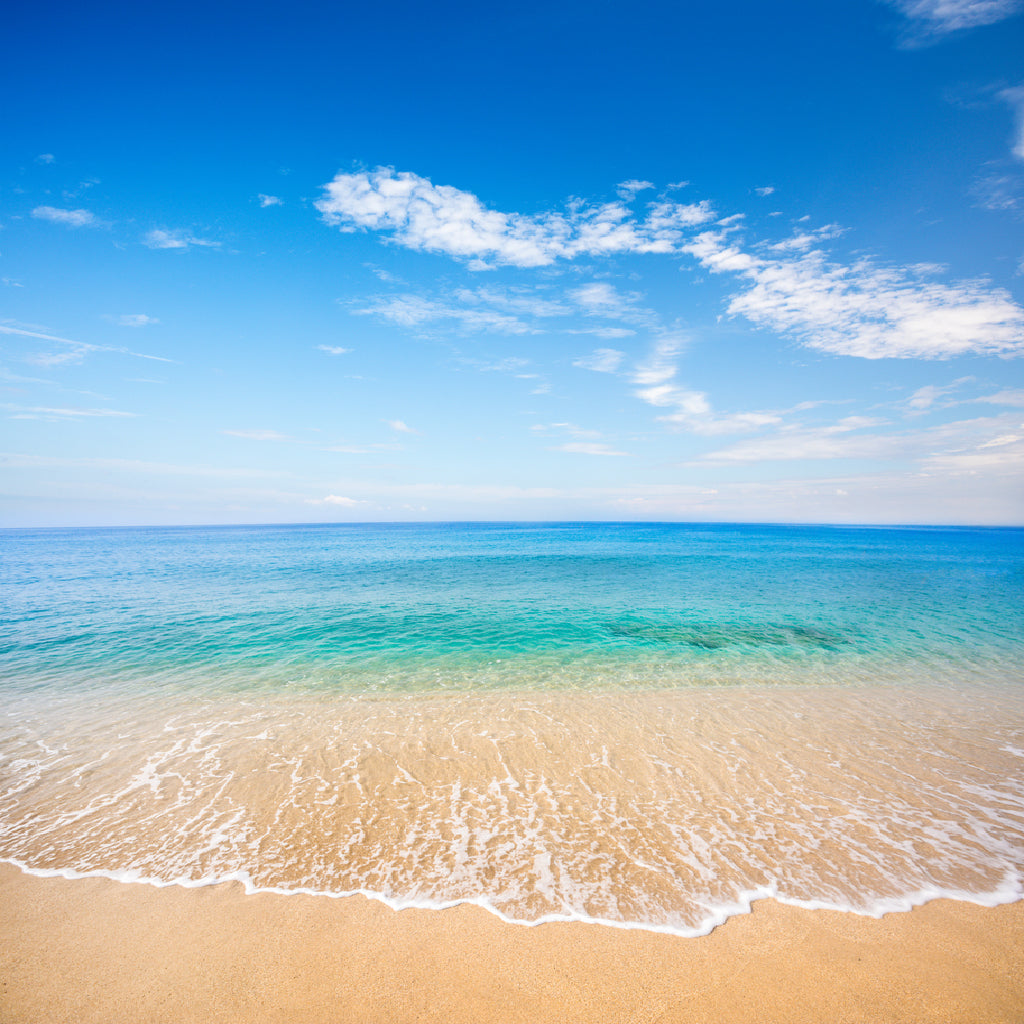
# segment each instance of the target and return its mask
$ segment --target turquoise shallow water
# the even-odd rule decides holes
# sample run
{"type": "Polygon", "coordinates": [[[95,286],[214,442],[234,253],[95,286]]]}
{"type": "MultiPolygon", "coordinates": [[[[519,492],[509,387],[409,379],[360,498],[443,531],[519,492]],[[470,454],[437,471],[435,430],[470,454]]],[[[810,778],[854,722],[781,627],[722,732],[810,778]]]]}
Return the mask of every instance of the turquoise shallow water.
{"type": "Polygon", "coordinates": [[[733,683],[806,684],[912,679],[1020,679],[1024,644],[1024,532],[1013,530],[908,530],[682,525],[468,525],[464,524],[9,532],[2,536],[4,611],[0,634],[1,686],[183,685],[200,689],[301,687],[349,692],[404,692],[448,688],[675,686],[733,683]]]}
{"type": "Polygon", "coordinates": [[[0,536],[0,856],[28,870],[196,885],[235,877],[252,889],[369,895],[399,906],[475,901],[511,920],[583,919],[698,935],[760,896],[868,913],[899,909],[942,895],[991,903],[1021,898],[1024,854],[1024,530],[872,529],[769,526],[608,524],[428,524],[4,532],[0,536]]]}

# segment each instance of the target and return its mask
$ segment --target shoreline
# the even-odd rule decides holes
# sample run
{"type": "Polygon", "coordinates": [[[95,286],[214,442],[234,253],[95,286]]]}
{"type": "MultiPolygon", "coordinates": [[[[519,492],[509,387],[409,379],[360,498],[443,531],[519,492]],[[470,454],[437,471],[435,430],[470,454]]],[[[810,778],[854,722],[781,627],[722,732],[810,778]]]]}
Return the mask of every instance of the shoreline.
{"type": "Polygon", "coordinates": [[[393,911],[376,898],[246,893],[240,881],[199,886],[128,884],[104,878],[43,877],[0,862],[0,1016],[6,1024],[77,1022],[237,1022],[448,1021],[468,1024],[641,1021],[762,1022],[844,1021],[1013,1023],[1024,1019],[1024,900],[990,907],[944,898],[878,918],[843,911],[802,909],[764,897],[702,937],[683,937],[640,928],[595,927],[586,922],[513,925],[477,905],[393,911]]]}
{"type": "Polygon", "coordinates": [[[61,879],[67,881],[102,880],[121,885],[140,885],[159,890],[173,888],[192,890],[232,885],[241,887],[243,896],[301,897],[331,900],[363,899],[382,905],[394,913],[411,910],[430,912],[448,911],[461,907],[475,907],[491,915],[505,926],[531,928],[552,924],[586,925],[628,931],[638,931],[684,939],[703,938],[736,917],[750,914],[755,904],[765,901],[805,911],[826,911],[878,920],[890,914],[906,913],[938,900],[991,908],[1024,901],[1024,891],[1019,876],[1008,877],[992,892],[986,895],[939,890],[914,892],[897,897],[879,897],[872,910],[862,910],[814,899],[804,900],[781,896],[767,888],[743,892],[735,903],[715,907],[698,927],[690,929],[639,921],[606,919],[579,915],[546,914],[532,921],[509,917],[483,897],[470,897],[444,902],[387,896],[371,890],[332,891],[307,888],[284,888],[256,886],[246,870],[211,878],[166,880],[142,875],[134,871],[115,871],[100,869],[82,871],[72,868],[33,868],[15,858],[0,857],[0,867],[9,866],[25,875],[41,879],[61,879]]]}

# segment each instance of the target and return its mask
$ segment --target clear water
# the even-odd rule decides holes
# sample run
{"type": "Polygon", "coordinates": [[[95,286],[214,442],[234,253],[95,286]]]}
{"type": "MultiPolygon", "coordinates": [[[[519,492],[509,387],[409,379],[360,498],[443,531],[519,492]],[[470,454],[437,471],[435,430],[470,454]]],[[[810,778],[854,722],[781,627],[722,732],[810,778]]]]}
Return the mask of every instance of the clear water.
{"type": "Polygon", "coordinates": [[[1019,895],[1024,837],[1024,531],[633,524],[430,524],[6,532],[1,534],[0,717],[0,855],[38,871],[87,872],[195,883],[236,876],[258,888],[369,893],[401,905],[476,900],[516,921],[565,916],[698,933],[760,895],[877,913],[945,893],[992,902],[1019,895]]]}

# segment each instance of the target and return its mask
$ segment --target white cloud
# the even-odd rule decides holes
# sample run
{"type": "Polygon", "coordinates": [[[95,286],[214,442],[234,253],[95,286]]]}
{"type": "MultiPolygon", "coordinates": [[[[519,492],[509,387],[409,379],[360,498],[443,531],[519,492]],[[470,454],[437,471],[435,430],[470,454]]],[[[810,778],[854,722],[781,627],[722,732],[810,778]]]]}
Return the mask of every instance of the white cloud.
{"type": "Polygon", "coordinates": [[[410,427],[402,420],[387,420],[386,422],[390,428],[397,432],[411,434],[418,434],[418,431],[410,427]]]}
{"type": "Polygon", "coordinates": [[[987,173],[976,179],[969,190],[982,208],[997,212],[1019,212],[1024,209],[1024,176],[1019,173],[987,173]]]}
{"type": "Polygon", "coordinates": [[[453,295],[457,300],[469,305],[489,305],[512,313],[540,318],[564,316],[572,313],[572,308],[561,301],[550,299],[531,290],[520,288],[503,290],[492,287],[480,287],[475,289],[461,288],[456,290],[453,295]]]}
{"type": "Polygon", "coordinates": [[[601,326],[596,327],[567,329],[566,333],[577,335],[589,335],[606,339],[617,339],[634,336],[637,332],[633,329],[617,327],[601,326]]]}
{"type": "Polygon", "coordinates": [[[100,223],[90,211],[83,209],[62,209],[49,206],[39,206],[32,210],[31,214],[33,218],[45,220],[71,227],[98,226],[100,223]]]}
{"type": "Polygon", "coordinates": [[[272,430],[264,430],[256,429],[254,430],[224,430],[220,432],[224,434],[249,440],[262,441],[289,441],[294,440],[288,436],[272,430]]]}
{"type": "Polygon", "coordinates": [[[344,507],[352,507],[366,502],[348,497],[331,494],[319,499],[307,499],[307,504],[318,505],[330,505],[344,507]]]}
{"type": "Polygon", "coordinates": [[[36,156],[36,161],[43,164],[51,164],[55,162],[55,155],[48,153],[43,153],[36,156]]]}
{"type": "Polygon", "coordinates": [[[914,23],[919,35],[915,38],[917,42],[927,41],[928,37],[940,36],[951,32],[995,23],[1011,16],[1021,8],[1020,0],[887,0],[891,5],[896,7],[914,23]]]}
{"type": "Polygon", "coordinates": [[[1010,106],[1013,112],[1015,121],[1015,133],[1010,150],[1017,159],[1024,160],[1024,85],[1001,91],[998,96],[1010,106]]]}
{"type": "Polygon", "coordinates": [[[283,205],[283,200],[273,195],[259,194],[258,198],[261,208],[265,208],[278,205],[283,205]]]}
{"type": "Polygon", "coordinates": [[[405,294],[397,296],[378,296],[369,300],[369,305],[352,310],[358,315],[371,315],[380,317],[405,327],[416,327],[447,320],[456,321],[464,330],[519,334],[535,333],[535,329],[529,326],[516,316],[489,308],[471,308],[437,302],[412,294],[405,294]]]}
{"type": "Polygon", "coordinates": [[[648,358],[635,366],[630,376],[633,383],[638,385],[635,396],[654,407],[674,410],[657,418],[675,427],[706,436],[750,431],[781,422],[780,413],[755,411],[727,414],[716,414],[705,392],[688,389],[674,382],[677,372],[676,360],[687,340],[679,335],[666,335],[657,340],[648,358]]]}
{"type": "Polygon", "coordinates": [[[949,388],[941,388],[937,386],[929,385],[918,389],[911,395],[907,401],[907,405],[913,410],[918,411],[924,411],[930,408],[937,399],[949,391],[949,388]]]}
{"type": "Polygon", "coordinates": [[[538,424],[531,427],[531,431],[546,433],[553,431],[565,432],[571,437],[579,439],[596,439],[602,436],[600,431],[583,428],[573,423],[565,422],[559,422],[546,425],[544,424],[538,424]]]}
{"type": "Polygon", "coordinates": [[[94,352],[117,352],[135,357],[164,362],[173,362],[173,360],[162,357],[139,353],[121,347],[103,346],[80,342],[49,334],[15,327],[8,324],[0,324],[0,332],[69,345],[71,348],[62,352],[40,353],[24,357],[27,361],[36,365],[48,366],[81,362],[85,355],[94,352]]]}
{"type": "Polygon", "coordinates": [[[337,356],[350,353],[351,349],[343,347],[320,344],[317,348],[332,355],[337,356]]]}
{"type": "Polygon", "coordinates": [[[159,323],[159,319],[145,314],[125,314],[118,316],[105,316],[105,319],[109,320],[120,326],[129,327],[142,327],[159,323]]]}
{"type": "Polygon", "coordinates": [[[1022,454],[1014,446],[1018,440],[1019,415],[1005,414],[998,416],[951,422],[923,430],[881,433],[871,429],[884,425],[884,421],[861,416],[849,416],[832,425],[809,428],[785,428],[770,436],[740,442],[730,447],[703,455],[700,461],[726,463],[755,463],[769,461],[856,459],[917,461],[924,465],[936,466],[940,463],[965,467],[973,460],[980,460],[990,465],[1022,454]],[[993,455],[993,448],[1006,448],[993,455]]]}
{"type": "Polygon", "coordinates": [[[616,191],[619,196],[628,202],[633,200],[638,192],[648,190],[655,187],[652,182],[635,179],[631,179],[621,183],[616,187],[616,191]]]}
{"type": "Polygon", "coordinates": [[[20,419],[52,419],[50,420],[89,418],[121,418],[136,417],[135,413],[105,409],[99,409],[36,407],[30,407],[6,403],[0,403],[0,408],[11,410],[12,414],[9,418],[20,419]]]}
{"type": "Polygon", "coordinates": [[[621,293],[612,285],[607,282],[592,282],[569,291],[569,298],[575,303],[589,316],[617,319],[653,328],[657,318],[648,310],[638,307],[637,303],[643,297],[638,293],[621,293]]]}
{"type": "Polygon", "coordinates": [[[624,358],[624,353],[618,350],[607,348],[597,348],[590,355],[574,361],[572,365],[581,368],[606,373],[615,373],[619,368],[624,358]]]}
{"type": "Polygon", "coordinates": [[[374,171],[338,175],[325,186],[325,195],[316,204],[326,222],[347,231],[366,229],[389,232],[396,242],[411,249],[439,252],[468,261],[471,270],[499,264],[527,267],[546,266],[560,259],[630,252],[674,252],[689,229],[713,218],[709,203],[684,205],[664,200],[648,203],[646,217],[641,221],[621,202],[592,205],[575,199],[563,211],[530,215],[488,210],[474,194],[449,186],[438,186],[416,174],[380,167],[374,171]]]}
{"type": "Polygon", "coordinates": [[[1004,390],[995,394],[978,399],[980,402],[1024,408],[1024,389],[1011,390],[1004,390]]]}
{"type": "Polygon", "coordinates": [[[1024,310],[1013,301],[1009,293],[984,281],[964,281],[946,284],[925,280],[935,267],[880,267],[865,258],[847,266],[829,261],[820,249],[790,256],[760,256],[745,252],[719,232],[705,232],[684,248],[714,273],[734,273],[752,282],[748,290],[734,297],[728,307],[729,314],[741,314],[755,324],[795,337],[808,347],[832,353],[867,358],[944,358],[971,353],[1015,353],[1024,351],[1024,310]]]}
{"type": "Polygon", "coordinates": [[[576,454],[581,454],[593,456],[629,456],[629,453],[613,449],[609,444],[590,442],[570,442],[565,444],[551,447],[550,450],[576,454]]]}
{"type": "Polygon", "coordinates": [[[757,195],[763,198],[772,195],[777,189],[773,186],[764,186],[755,188],[755,191],[757,195]]]}
{"type": "Polygon", "coordinates": [[[143,239],[143,243],[148,247],[154,249],[186,249],[192,246],[220,248],[220,242],[201,239],[182,230],[170,231],[163,229],[154,229],[146,234],[143,239]]]}

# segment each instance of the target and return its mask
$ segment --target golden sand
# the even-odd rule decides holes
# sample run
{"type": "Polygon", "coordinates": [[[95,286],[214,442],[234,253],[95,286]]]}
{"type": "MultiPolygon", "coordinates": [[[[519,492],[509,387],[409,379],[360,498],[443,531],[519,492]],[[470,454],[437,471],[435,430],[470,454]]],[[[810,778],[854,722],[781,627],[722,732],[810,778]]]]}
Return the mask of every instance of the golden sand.
{"type": "Polygon", "coordinates": [[[703,938],[686,938],[584,924],[510,925],[471,905],[442,911],[392,910],[368,899],[245,894],[236,882],[190,890],[111,882],[104,879],[42,879],[0,864],[0,1020],[5,1024],[120,1024],[208,1022],[318,1022],[451,1022],[457,1024],[660,1022],[767,1024],[771,1022],[1017,1024],[1024,1020],[1024,902],[989,908],[945,900],[877,919],[836,912],[802,910],[764,900],[703,938]]]}

